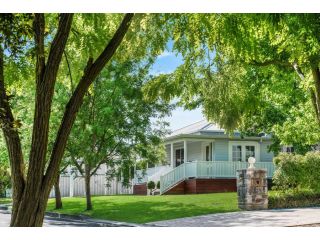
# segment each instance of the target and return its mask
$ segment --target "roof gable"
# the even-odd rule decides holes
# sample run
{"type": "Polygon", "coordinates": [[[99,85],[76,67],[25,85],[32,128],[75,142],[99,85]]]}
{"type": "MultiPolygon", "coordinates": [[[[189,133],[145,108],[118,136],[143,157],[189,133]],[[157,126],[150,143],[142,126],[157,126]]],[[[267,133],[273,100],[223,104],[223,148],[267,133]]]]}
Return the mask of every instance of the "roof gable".
{"type": "Polygon", "coordinates": [[[224,132],[224,129],[222,129],[216,124],[209,123],[207,120],[203,120],[198,122],[197,122],[181,128],[173,131],[168,137],[171,137],[183,134],[200,134],[202,130],[203,131],[215,131],[224,132]]]}

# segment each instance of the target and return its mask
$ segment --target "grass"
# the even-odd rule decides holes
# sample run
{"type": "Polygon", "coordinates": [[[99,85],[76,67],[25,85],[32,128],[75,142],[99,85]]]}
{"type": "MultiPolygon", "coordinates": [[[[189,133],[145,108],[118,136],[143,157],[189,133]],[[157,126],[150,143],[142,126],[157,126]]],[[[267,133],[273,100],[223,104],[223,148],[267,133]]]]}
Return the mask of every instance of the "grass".
{"type": "Polygon", "coordinates": [[[230,212],[239,211],[237,204],[237,197],[236,193],[212,193],[214,194],[182,195],[154,196],[135,196],[131,195],[111,196],[92,196],[93,210],[89,211],[84,211],[86,204],[85,198],[63,198],[63,210],[54,210],[55,204],[54,198],[49,200],[47,210],[68,214],[84,214],[94,218],[127,222],[138,223],[144,223],[163,220],[194,216],[206,214],[230,212]]]}
{"type": "Polygon", "coordinates": [[[0,198],[0,204],[5,204],[10,203],[13,201],[9,198],[0,198]]]}

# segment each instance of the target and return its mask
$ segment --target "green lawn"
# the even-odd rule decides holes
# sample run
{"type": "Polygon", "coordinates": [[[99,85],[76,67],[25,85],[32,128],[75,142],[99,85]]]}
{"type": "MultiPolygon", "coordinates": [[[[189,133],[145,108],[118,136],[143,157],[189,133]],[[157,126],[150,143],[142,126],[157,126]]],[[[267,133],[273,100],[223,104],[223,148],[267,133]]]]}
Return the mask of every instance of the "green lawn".
{"type": "Polygon", "coordinates": [[[0,204],[5,204],[10,203],[13,201],[9,198],[0,198],[0,204]]]}
{"type": "Polygon", "coordinates": [[[93,211],[84,211],[85,207],[85,198],[63,198],[63,210],[54,210],[54,199],[49,200],[47,211],[54,211],[69,214],[85,214],[94,218],[129,222],[136,223],[141,223],[186,217],[214,213],[221,213],[226,212],[239,211],[237,204],[237,197],[236,193],[215,193],[211,194],[178,195],[158,196],[135,196],[131,195],[119,196],[98,196],[92,197],[93,207],[93,211]]]}

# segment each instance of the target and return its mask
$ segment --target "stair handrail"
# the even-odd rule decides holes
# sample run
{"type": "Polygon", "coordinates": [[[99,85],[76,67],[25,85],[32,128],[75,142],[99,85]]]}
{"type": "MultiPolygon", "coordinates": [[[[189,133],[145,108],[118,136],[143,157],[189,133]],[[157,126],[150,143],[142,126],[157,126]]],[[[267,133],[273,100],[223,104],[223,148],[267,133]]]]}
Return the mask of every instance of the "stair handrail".
{"type": "Polygon", "coordinates": [[[173,186],[177,183],[185,179],[186,175],[186,170],[185,172],[186,164],[185,162],[177,167],[173,168],[172,170],[161,176],[160,177],[160,194],[164,193],[165,191],[173,186]],[[177,176],[177,179],[170,179],[173,180],[170,184],[167,184],[166,179],[168,182],[168,179],[170,175],[174,177],[177,176]],[[181,169],[183,169],[182,174],[176,174],[179,173],[181,169]]]}

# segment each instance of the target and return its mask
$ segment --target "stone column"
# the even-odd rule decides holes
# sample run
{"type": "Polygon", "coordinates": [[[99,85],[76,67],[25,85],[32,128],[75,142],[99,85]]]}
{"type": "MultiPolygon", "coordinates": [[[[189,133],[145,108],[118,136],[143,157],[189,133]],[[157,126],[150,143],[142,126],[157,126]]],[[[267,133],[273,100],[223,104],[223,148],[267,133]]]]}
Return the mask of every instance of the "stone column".
{"type": "Polygon", "coordinates": [[[239,208],[245,210],[259,210],[268,209],[268,205],[267,172],[265,169],[256,169],[252,166],[246,169],[237,170],[237,183],[238,205],[239,208]]]}

